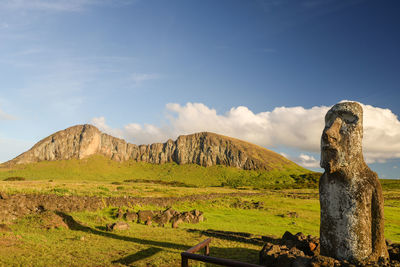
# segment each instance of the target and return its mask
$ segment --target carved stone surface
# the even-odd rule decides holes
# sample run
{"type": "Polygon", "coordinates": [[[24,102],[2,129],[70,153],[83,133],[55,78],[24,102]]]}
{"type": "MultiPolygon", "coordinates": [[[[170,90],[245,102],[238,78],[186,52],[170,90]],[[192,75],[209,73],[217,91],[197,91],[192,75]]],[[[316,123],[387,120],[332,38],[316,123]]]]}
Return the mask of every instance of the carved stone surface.
{"type": "Polygon", "coordinates": [[[327,113],[325,119],[325,126],[321,140],[321,166],[325,171],[320,180],[319,186],[321,213],[320,238],[321,248],[321,254],[341,260],[346,260],[357,263],[369,261],[378,261],[378,258],[389,259],[384,237],[384,223],[382,190],[376,173],[370,170],[364,160],[362,152],[363,122],[363,111],[360,104],[353,102],[344,102],[334,105],[327,113]]]}

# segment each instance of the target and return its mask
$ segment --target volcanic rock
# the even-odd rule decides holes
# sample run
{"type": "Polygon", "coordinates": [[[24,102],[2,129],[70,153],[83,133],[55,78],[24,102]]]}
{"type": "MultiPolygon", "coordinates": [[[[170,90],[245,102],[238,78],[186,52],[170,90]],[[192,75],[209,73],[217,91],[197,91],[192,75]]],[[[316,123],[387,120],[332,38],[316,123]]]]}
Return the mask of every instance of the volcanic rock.
{"type": "Polygon", "coordinates": [[[164,143],[156,143],[149,145],[137,145],[128,143],[121,139],[103,133],[95,127],[88,124],[71,127],[53,134],[37,143],[30,150],[3,164],[3,166],[12,166],[16,164],[33,163],[35,162],[86,158],[92,155],[99,154],[111,159],[122,162],[129,160],[159,164],[170,162],[174,162],[178,164],[197,164],[206,167],[216,165],[222,165],[249,170],[260,169],[268,170],[289,167],[301,169],[302,168],[280,155],[269,150],[250,143],[229,137],[208,132],[204,132],[179,136],[176,141],[170,140],[164,143]]]}
{"type": "Polygon", "coordinates": [[[115,222],[117,223],[107,224],[106,227],[107,231],[121,230],[125,230],[129,229],[129,224],[125,222],[115,222]]]}

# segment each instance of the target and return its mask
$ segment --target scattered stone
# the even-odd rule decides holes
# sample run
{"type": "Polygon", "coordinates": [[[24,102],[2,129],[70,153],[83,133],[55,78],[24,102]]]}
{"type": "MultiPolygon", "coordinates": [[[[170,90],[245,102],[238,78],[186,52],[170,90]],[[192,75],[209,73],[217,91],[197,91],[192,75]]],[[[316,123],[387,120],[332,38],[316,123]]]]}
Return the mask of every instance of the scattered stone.
{"type": "Polygon", "coordinates": [[[124,213],[121,208],[119,208],[117,213],[116,214],[116,218],[119,219],[120,219],[124,217],[124,213]]]}
{"type": "Polygon", "coordinates": [[[6,200],[7,198],[8,200],[8,195],[6,193],[2,192],[0,192],[0,199],[6,200]]]}
{"type": "Polygon", "coordinates": [[[203,222],[205,219],[203,215],[204,214],[200,214],[197,218],[198,218],[198,222],[203,222]]]}
{"type": "Polygon", "coordinates": [[[195,209],[196,210],[192,210],[191,213],[195,216],[197,217],[200,216],[201,212],[200,211],[195,209]]]}
{"type": "MultiPolygon", "coordinates": [[[[137,214],[137,222],[147,224],[145,223],[149,221],[159,224],[157,225],[163,227],[167,224],[170,223],[176,227],[181,223],[185,222],[186,223],[196,223],[203,222],[205,219],[202,211],[197,210],[193,210],[189,212],[183,212],[181,213],[175,210],[169,208],[163,211],[153,211],[149,210],[139,211],[137,214]]],[[[127,216],[128,212],[124,215],[127,216]]]]}
{"type": "Polygon", "coordinates": [[[326,170],[320,179],[319,188],[321,212],[320,234],[321,238],[321,255],[328,256],[342,260],[346,260],[357,263],[367,260],[377,262],[379,257],[388,260],[389,256],[384,237],[384,214],[382,189],[376,173],[370,170],[364,160],[362,150],[363,124],[363,110],[361,105],[355,102],[343,102],[335,105],[327,112],[325,119],[325,126],[321,139],[321,167],[326,170]]]}
{"type": "Polygon", "coordinates": [[[255,200],[247,201],[243,201],[240,199],[236,199],[236,201],[231,204],[231,207],[235,208],[244,209],[264,209],[264,202],[260,201],[253,201],[255,200]]]}
{"type": "Polygon", "coordinates": [[[127,211],[124,215],[125,219],[128,221],[133,222],[137,220],[138,218],[138,217],[137,213],[133,212],[131,212],[127,211]]]}
{"type": "MultiPolygon", "coordinates": [[[[389,251],[390,260],[400,261],[400,244],[393,244],[393,242],[390,246],[388,253],[389,251]]],[[[400,267],[400,264],[399,265],[400,267]]]]}
{"type": "Polygon", "coordinates": [[[331,257],[320,255],[319,244],[319,238],[310,235],[306,236],[300,232],[294,235],[289,232],[285,232],[281,239],[275,239],[276,244],[268,242],[266,243],[260,252],[260,264],[264,266],[273,267],[289,266],[290,267],[319,267],[323,266],[330,267],[347,267],[366,266],[370,267],[375,266],[398,267],[400,266],[400,244],[392,244],[389,248],[390,262],[382,258],[377,261],[365,261],[354,264],[346,260],[339,260],[331,257]]]}
{"type": "Polygon", "coordinates": [[[138,223],[146,222],[148,220],[153,218],[155,214],[154,213],[153,211],[149,210],[142,210],[144,211],[139,211],[138,214],[138,223]]]}
{"type": "Polygon", "coordinates": [[[106,226],[106,230],[108,231],[121,230],[125,230],[129,229],[129,224],[125,222],[115,222],[117,223],[107,224],[106,226]]]}
{"type": "Polygon", "coordinates": [[[176,218],[176,219],[172,221],[172,228],[178,228],[179,224],[183,223],[183,220],[180,218],[176,218]]]}

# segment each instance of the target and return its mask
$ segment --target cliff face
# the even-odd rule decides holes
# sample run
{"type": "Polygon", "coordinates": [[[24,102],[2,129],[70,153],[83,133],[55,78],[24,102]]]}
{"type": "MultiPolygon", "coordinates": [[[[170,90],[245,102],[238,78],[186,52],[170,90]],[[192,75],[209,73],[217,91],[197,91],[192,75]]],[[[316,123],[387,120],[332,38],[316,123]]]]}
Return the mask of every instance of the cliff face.
{"type": "Polygon", "coordinates": [[[170,162],[175,162],[179,164],[196,164],[207,167],[219,164],[249,170],[262,169],[267,170],[296,165],[287,159],[276,153],[261,147],[236,139],[208,132],[204,132],[187,135],[179,136],[176,141],[169,140],[165,143],[157,143],[149,145],[135,145],[101,132],[95,127],[87,124],[74,126],[56,133],[42,140],[35,145],[28,151],[9,161],[3,164],[8,165],[30,163],[44,161],[63,160],[75,158],[81,159],[96,154],[101,154],[108,158],[118,161],[124,161],[131,160],[159,164],[170,162]]]}

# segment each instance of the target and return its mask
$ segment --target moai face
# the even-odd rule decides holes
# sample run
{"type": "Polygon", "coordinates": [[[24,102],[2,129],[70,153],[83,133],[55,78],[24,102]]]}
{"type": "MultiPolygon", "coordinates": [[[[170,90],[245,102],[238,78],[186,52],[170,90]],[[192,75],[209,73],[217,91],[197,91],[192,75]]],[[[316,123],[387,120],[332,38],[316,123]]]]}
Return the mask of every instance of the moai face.
{"type": "Polygon", "coordinates": [[[333,173],[342,170],[360,162],[360,159],[363,163],[362,148],[363,122],[363,113],[361,105],[355,102],[344,102],[335,105],[328,111],[325,117],[325,127],[322,134],[321,143],[321,160],[320,165],[329,173],[333,173]]]}

